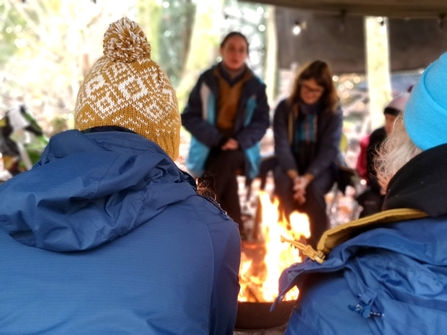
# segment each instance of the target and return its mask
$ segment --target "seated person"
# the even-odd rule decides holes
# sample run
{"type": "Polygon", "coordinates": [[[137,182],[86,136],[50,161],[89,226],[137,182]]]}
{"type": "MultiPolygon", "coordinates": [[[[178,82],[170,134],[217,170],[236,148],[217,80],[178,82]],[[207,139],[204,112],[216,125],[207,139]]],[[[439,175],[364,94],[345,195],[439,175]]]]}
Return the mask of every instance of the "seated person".
{"type": "Polygon", "coordinates": [[[166,75],[150,57],[151,48],[138,25],[126,17],[110,25],[104,36],[104,55],[96,62],[80,88],[75,107],[75,130],[66,131],[52,137],[39,162],[30,170],[11,179],[0,186],[0,270],[0,334],[228,334],[233,334],[237,308],[240,239],[237,226],[215,202],[197,193],[195,181],[191,176],[179,170],[173,161],[178,157],[181,123],[175,92],[166,75]]]}
{"type": "Polygon", "coordinates": [[[286,218],[295,210],[306,213],[309,218],[311,236],[308,243],[315,247],[318,240],[329,225],[329,221],[326,211],[326,205],[325,194],[329,192],[336,179],[334,161],[341,158],[339,147],[342,131],[343,114],[340,107],[336,89],[333,82],[331,70],[326,62],[317,60],[304,67],[294,80],[294,87],[289,97],[281,101],[275,109],[273,125],[275,145],[275,153],[278,165],[274,172],[275,194],[279,199],[281,206],[286,218]]]}

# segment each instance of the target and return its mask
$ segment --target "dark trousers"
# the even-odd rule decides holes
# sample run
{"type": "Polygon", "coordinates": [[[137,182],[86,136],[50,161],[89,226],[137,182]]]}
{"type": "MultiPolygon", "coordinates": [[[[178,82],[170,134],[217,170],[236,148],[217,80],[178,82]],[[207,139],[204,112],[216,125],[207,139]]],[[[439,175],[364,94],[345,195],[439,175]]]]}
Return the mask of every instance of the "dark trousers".
{"type": "Polygon", "coordinates": [[[210,153],[205,166],[205,173],[200,181],[204,186],[209,188],[215,193],[217,201],[221,206],[234,221],[239,224],[240,230],[242,230],[241,209],[238,191],[237,175],[242,174],[245,168],[246,161],[245,154],[240,150],[225,150],[225,151],[214,149],[210,153]]]}
{"type": "Polygon", "coordinates": [[[279,166],[274,170],[275,194],[278,198],[280,202],[280,208],[287,219],[291,213],[296,210],[307,214],[309,218],[311,236],[308,240],[308,243],[315,248],[321,236],[329,226],[329,222],[326,210],[325,194],[329,192],[335,180],[332,170],[328,169],[312,181],[306,188],[306,202],[302,205],[298,204],[293,198],[292,180],[288,176],[279,166]]]}

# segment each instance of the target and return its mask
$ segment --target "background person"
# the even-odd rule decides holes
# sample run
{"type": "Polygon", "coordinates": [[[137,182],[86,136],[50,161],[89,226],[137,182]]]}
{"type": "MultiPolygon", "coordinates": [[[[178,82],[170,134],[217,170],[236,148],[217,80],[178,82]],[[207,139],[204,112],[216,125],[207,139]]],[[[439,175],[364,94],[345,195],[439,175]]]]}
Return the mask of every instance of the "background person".
{"type": "Polygon", "coordinates": [[[201,182],[214,191],[217,200],[230,217],[238,223],[244,238],[243,225],[238,190],[237,175],[244,174],[250,181],[258,175],[261,158],[259,143],[269,126],[269,108],[265,91],[266,86],[249,68],[246,64],[249,52],[249,45],[245,36],[238,32],[230,32],[223,40],[220,46],[222,61],[204,72],[199,78],[189,97],[188,102],[182,114],[182,124],[192,135],[186,166],[193,176],[201,178],[201,182]]]}
{"type": "Polygon", "coordinates": [[[447,326],[447,230],[447,171],[445,167],[447,163],[447,97],[445,89],[447,78],[447,54],[443,54],[440,58],[426,68],[411,94],[403,115],[397,118],[394,129],[383,145],[377,163],[378,178],[382,186],[387,186],[383,212],[345,224],[325,233],[320,241],[316,253],[306,250],[310,257],[304,263],[294,265],[285,270],[280,280],[280,300],[288,289],[296,285],[301,289],[298,304],[291,315],[286,333],[290,335],[329,334],[425,334],[432,335],[444,333],[447,326]]]}
{"type": "Polygon", "coordinates": [[[173,161],[178,156],[181,124],[175,92],[166,75],[150,57],[151,48],[138,25],[126,17],[110,25],[104,36],[104,55],[96,62],[80,88],[75,107],[75,130],[66,131],[52,137],[40,160],[32,169],[13,178],[0,186],[0,266],[0,333],[8,334],[232,334],[236,318],[240,251],[240,239],[236,225],[215,202],[197,194],[195,179],[179,170],[173,161]]]}
{"type": "Polygon", "coordinates": [[[296,77],[292,92],[288,98],[281,101],[275,110],[273,126],[275,145],[275,154],[279,165],[274,171],[275,192],[287,217],[295,210],[303,211],[309,216],[311,237],[309,243],[314,246],[328,226],[328,217],[326,211],[326,202],[324,196],[331,188],[335,180],[334,161],[340,157],[339,147],[342,131],[342,113],[329,66],[325,62],[318,60],[306,66],[296,77]]]}

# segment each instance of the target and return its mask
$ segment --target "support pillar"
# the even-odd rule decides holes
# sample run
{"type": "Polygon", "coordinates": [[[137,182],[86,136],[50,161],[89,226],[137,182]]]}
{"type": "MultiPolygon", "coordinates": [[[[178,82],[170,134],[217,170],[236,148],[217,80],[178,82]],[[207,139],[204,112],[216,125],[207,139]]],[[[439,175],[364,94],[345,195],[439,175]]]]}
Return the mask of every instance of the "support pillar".
{"type": "Polygon", "coordinates": [[[388,25],[388,20],[384,17],[364,17],[365,32],[366,54],[367,76],[369,95],[369,110],[371,131],[383,125],[384,121],[383,111],[385,107],[391,99],[390,61],[389,52],[388,25]]]}
{"type": "Polygon", "coordinates": [[[265,80],[267,87],[267,94],[269,105],[273,106],[276,98],[277,92],[277,80],[278,58],[277,33],[276,29],[275,16],[275,6],[268,6],[266,12],[268,13],[267,22],[267,37],[266,50],[265,73],[265,80]]]}

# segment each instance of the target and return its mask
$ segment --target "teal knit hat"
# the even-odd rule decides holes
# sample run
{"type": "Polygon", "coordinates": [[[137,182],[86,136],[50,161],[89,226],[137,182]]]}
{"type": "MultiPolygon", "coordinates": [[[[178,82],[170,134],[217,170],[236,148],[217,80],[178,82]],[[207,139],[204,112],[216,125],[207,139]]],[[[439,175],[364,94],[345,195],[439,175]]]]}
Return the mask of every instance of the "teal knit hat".
{"type": "Polygon", "coordinates": [[[405,128],[410,138],[415,145],[422,150],[426,150],[439,145],[447,143],[447,53],[444,53],[441,57],[427,67],[414,87],[404,112],[404,122],[405,128]]]}

